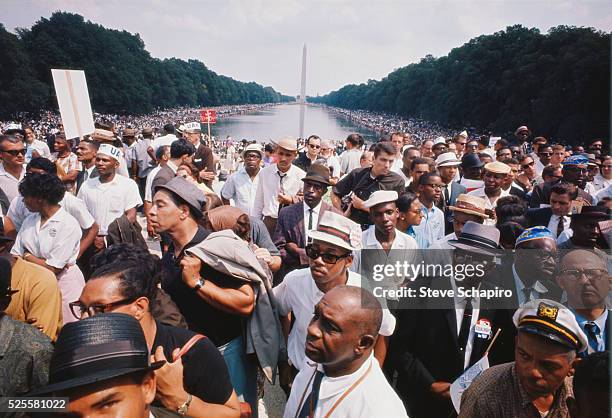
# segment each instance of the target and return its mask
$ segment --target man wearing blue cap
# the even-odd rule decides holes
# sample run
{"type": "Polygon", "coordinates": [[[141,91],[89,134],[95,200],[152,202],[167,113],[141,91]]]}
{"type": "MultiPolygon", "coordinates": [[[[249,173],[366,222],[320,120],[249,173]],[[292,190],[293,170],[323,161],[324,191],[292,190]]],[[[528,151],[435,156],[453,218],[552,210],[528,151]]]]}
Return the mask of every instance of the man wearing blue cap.
{"type": "Polygon", "coordinates": [[[562,178],[554,182],[546,182],[534,188],[531,197],[529,208],[539,208],[543,205],[548,205],[552,186],[562,181],[573,184],[577,186],[577,195],[576,199],[585,201],[592,205],[593,199],[591,195],[584,191],[587,182],[588,164],[588,158],[582,155],[574,155],[566,158],[562,164],[562,178]]]}
{"type": "Polygon", "coordinates": [[[510,280],[510,285],[506,288],[513,289],[515,306],[520,306],[535,299],[545,298],[559,301],[561,294],[561,290],[554,280],[553,275],[555,271],[555,266],[557,251],[556,241],[553,233],[544,226],[536,226],[525,230],[516,240],[514,261],[509,271],[504,272],[501,276],[510,280]]]}
{"type": "Polygon", "coordinates": [[[463,394],[461,399],[460,418],[491,417],[507,418],[540,417],[557,418],[568,417],[569,413],[566,401],[572,396],[571,377],[574,371],[574,362],[577,353],[586,350],[587,338],[580,328],[571,311],[559,303],[543,299],[536,300],[517,310],[513,318],[518,334],[516,341],[515,356],[514,362],[493,366],[478,376],[463,394]]]}

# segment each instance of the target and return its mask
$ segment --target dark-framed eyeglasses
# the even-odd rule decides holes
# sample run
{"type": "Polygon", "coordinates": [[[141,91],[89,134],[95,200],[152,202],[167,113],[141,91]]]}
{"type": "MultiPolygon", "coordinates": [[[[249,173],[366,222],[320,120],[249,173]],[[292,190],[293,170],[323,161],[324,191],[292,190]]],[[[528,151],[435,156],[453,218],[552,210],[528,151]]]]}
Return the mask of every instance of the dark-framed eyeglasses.
{"type": "Polygon", "coordinates": [[[346,258],[352,254],[350,252],[346,254],[341,256],[329,253],[322,253],[312,245],[307,245],[305,248],[305,252],[310,259],[315,260],[320,257],[326,264],[336,264],[340,260],[346,258]]]}
{"type": "Polygon", "coordinates": [[[444,186],[440,184],[426,184],[426,186],[428,186],[434,189],[439,189],[441,190],[444,186]]]}
{"type": "Polygon", "coordinates": [[[583,275],[590,280],[594,280],[602,278],[607,276],[607,271],[604,269],[564,269],[559,272],[559,274],[565,276],[570,277],[574,280],[579,280],[583,275]]]}
{"type": "Polygon", "coordinates": [[[26,152],[26,150],[24,147],[23,149],[15,150],[2,150],[1,152],[10,154],[10,155],[14,156],[23,155],[25,156],[26,152]]]}
{"type": "Polygon", "coordinates": [[[309,143],[309,147],[316,149],[320,149],[321,147],[320,145],[310,144],[309,143]]]}
{"type": "Polygon", "coordinates": [[[547,156],[551,156],[554,154],[551,152],[539,152],[538,155],[547,156]]]}
{"type": "Polygon", "coordinates": [[[79,301],[69,303],[70,310],[75,318],[79,319],[83,318],[85,311],[90,317],[95,315],[104,313],[114,308],[130,304],[134,302],[137,298],[127,298],[118,301],[105,304],[96,304],[86,305],[79,301]]]}

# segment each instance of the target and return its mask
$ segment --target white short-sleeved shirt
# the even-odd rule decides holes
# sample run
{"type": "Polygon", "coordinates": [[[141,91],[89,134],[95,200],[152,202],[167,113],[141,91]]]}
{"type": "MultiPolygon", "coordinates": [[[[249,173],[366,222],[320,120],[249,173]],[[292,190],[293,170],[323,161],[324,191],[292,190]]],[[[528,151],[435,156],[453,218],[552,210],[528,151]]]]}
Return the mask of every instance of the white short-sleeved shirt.
{"type": "MultiPolygon", "coordinates": [[[[354,372],[345,376],[333,377],[323,376],[320,387],[318,401],[313,416],[317,418],[325,417],[338,401],[337,407],[331,416],[335,417],[366,418],[408,418],[404,405],[384,375],[376,359],[372,355],[354,372]],[[364,379],[341,400],[342,396],[361,378],[364,379]]],[[[290,395],[284,413],[284,418],[294,418],[302,408],[303,403],[312,389],[312,379],[315,369],[324,372],[323,368],[320,364],[308,362],[304,364],[294,381],[290,395]]]]}
{"type": "Polygon", "coordinates": [[[148,202],[152,202],[152,185],[153,181],[160,170],[161,170],[162,166],[158,165],[158,166],[152,169],[147,176],[146,182],[145,185],[145,194],[144,199],[148,202]]]}
{"type": "MultiPolygon", "coordinates": [[[[402,252],[401,259],[411,264],[417,264],[420,260],[420,253],[416,240],[410,236],[396,229],[395,234],[395,238],[390,248],[395,252],[392,260],[398,260],[397,253],[402,252]]],[[[371,225],[367,230],[362,233],[362,249],[372,249],[383,250],[382,246],[375,236],[375,226],[371,225]]],[[[362,266],[361,257],[361,250],[354,252],[353,262],[350,269],[359,274],[362,266]]],[[[397,285],[404,281],[404,277],[397,277],[397,285]]],[[[385,260],[378,260],[378,256],[376,262],[387,264],[385,260]]]]}
{"type": "MultiPolygon", "coordinates": [[[[274,218],[278,218],[279,205],[277,197],[281,190],[279,171],[275,163],[260,170],[259,175],[259,182],[257,188],[253,209],[253,216],[260,218],[267,216],[274,218]]],[[[284,193],[293,196],[297,194],[302,189],[303,185],[302,179],[306,174],[303,170],[292,164],[290,168],[284,175],[283,182],[283,187],[284,193]]]]}
{"type": "Polygon", "coordinates": [[[33,213],[25,219],[15,241],[11,254],[22,257],[27,251],[36,257],[44,259],[48,265],[60,269],[75,264],[78,256],[82,232],[77,220],[65,211],[67,210],[60,208],[42,227],[40,213],[33,213]]]}
{"type": "Polygon", "coordinates": [[[354,149],[346,150],[339,156],[340,160],[341,171],[346,174],[357,168],[360,168],[360,164],[361,156],[363,153],[361,150],[353,148],[354,149]]]}
{"type": "MultiPolygon", "coordinates": [[[[76,219],[79,224],[81,229],[89,229],[95,221],[82,200],[67,192],[59,203],[66,211],[76,219]]],[[[11,203],[7,215],[11,220],[15,226],[16,230],[19,231],[26,217],[33,213],[27,209],[22,196],[17,196],[11,203]]]]}
{"type": "Polygon", "coordinates": [[[156,153],[157,149],[161,146],[169,146],[175,141],[178,139],[174,134],[169,134],[155,138],[151,143],[151,146],[156,153]]]}
{"type": "Polygon", "coordinates": [[[107,235],[108,227],[114,220],[119,218],[128,210],[136,207],[142,204],[137,184],[129,178],[115,174],[113,180],[107,183],[101,183],[99,177],[91,178],[84,182],[79,191],[78,197],[83,200],[88,210],[100,227],[99,235],[107,235]]]}
{"type": "MultiPolygon", "coordinates": [[[[322,298],[324,294],[316,285],[308,267],[290,272],[278,286],[272,289],[276,297],[281,315],[286,315],[291,311],[296,319],[288,338],[288,356],[293,366],[299,368],[305,361],[305,345],[308,326],[312,318],[315,306],[322,298]]],[[[393,334],[395,328],[396,320],[388,309],[383,309],[383,315],[381,327],[379,333],[385,336],[389,336],[393,334]]],[[[346,285],[361,287],[361,276],[355,272],[349,271],[346,285]]]]}
{"type": "Polygon", "coordinates": [[[253,180],[243,167],[228,177],[220,192],[221,196],[226,199],[234,201],[234,205],[250,216],[254,216],[254,205],[255,197],[259,181],[259,172],[253,180]]]}

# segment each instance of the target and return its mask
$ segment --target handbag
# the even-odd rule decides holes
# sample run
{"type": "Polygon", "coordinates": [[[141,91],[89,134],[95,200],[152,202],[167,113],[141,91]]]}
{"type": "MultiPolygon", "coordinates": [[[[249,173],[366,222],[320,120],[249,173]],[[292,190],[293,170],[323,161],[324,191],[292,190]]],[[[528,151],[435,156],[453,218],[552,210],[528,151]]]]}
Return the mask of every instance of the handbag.
{"type": "MultiPolygon", "coordinates": [[[[195,334],[189,339],[173,357],[173,362],[179,359],[191,349],[195,343],[204,338],[204,335],[200,334],[195,334]]],[[[240,402],[240,418],[252,418],[252,410],[250,404],[247,402],[240,402]]]]}

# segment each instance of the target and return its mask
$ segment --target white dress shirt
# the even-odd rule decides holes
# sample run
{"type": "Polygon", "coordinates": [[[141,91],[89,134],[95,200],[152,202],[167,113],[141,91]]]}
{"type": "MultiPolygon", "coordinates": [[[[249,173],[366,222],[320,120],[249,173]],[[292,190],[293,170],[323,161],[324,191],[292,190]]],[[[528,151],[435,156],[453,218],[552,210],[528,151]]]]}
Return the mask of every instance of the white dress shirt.
{"type": "Polygon", "coordinates": [[[310,212],[310,207],[305,203],[303,203],[304,221],[304,232],[305,242],[308,243],[309,241],[309,231],[316,230],[318,223],[319,218],[322,204],[322,200],[318,205],[312,208],[312,228],[308,228],[310,212]]]}
{"type": "Polygon", "coordinates": [[[250,216],[254,216],[254,205],[255,197],[259,181],[259,171],[253,180],[244,167],[243,167],[228,177],[220,192],[221,196],[222,197],[228,200],[233,200],[235,206],[250,216]]]}
{"type": "MultiPolygon", "coordinates": [[[[305,360],[305,345],[308,326],[312,318],[315,306],[322,298],[324,294],[316,285],[309,268],[295,270],[286,275],[283,281],[277,286],[272,289],[278,305],[280,315],[287,315],[290,311],[294,314],[295,321],[288,337],[288,356],[293,366],[299,369],[305,360]]],[[[383,309],[383,317],[379,334],[390,337],[394,332],[396,320],[388,309],[383,309]]],[[[346,285],[361,287],[361,276],[349,270],[346,285]]]]}
{"type": "Polygon", "coordinates": [[[101,183],[99,177],[91,178],[84,182],[79,191],[78,196],[85,204],[88,210],[100,227],[99,235],[107,235],[108,231],[108,227],[114,220],[119,218],[128,210],[136,207],[142,204],[137,184],[130,178],[115,174],[112,181],[105,183],[101,183]]]}
{"type": "Polygon", "coordinates": [[[18,186],[19,182],[22,180],[25,174],[25,168],[22,168],[19,178],[15,178],[11,173],[6,172],[2,163],[0,163],[0,187],[7,197],[9,202],[19,195],[18,186]]]}
{"type": "MultiPolygon", "coordinates": [[[[268,216],[274,218],[278,217],[279,204],[277,198],[281,190],[279,171],[276,164],[272,164],[260,170],[259,175],[259,180],[254,203],[253,216],[260,218],[268,216]]],[[[302,179],[306,174],[302,169],[292,164],[289,170],[285,173],[280,173],[284,176],[282,182],[283,190],[285,194],[295,196],[301,189],[303,185],[302,179]]]]}
{"type": "MultiPolygon", "coordinates": [[[[389,261],[394,264],[396,260],[406,261],[410,264],[417,264],[420,260],[420,253],[416,240],[410,236],[396,229],[395,232],[395,237],[392,243],[391,248],[392,253],[384,253],[384,251],[368,252],[368,257],[376,257],[374,260],[370,259],[368,264],[373,265],[373,263],[383,265],[389,261]],[[390,261],[388,257],[392,257],[390,261]]],[[[384,250],[381,244],[377,239],[375,233],[375,225],[371,225],[367,230],[362,233],[362,249],[353,252],[354,256],[350,270],[355,272],[361,275],[362,261],[362,250],[377,250],[384,250]]],[[[394,277],[395,285],[399,285],[410,278],[394,277]]]]}
{"type": "MultiPolygon", "coordinates": [[[[91,227],[95,221],[82,200],[69,193],[65,193],[64,198],[58,204],[65,209],[67,213],[76,219],[81,229],[85,230],[91,227]]],[[[20,230],[25,219],[33,213],[27,209],[22,196],[17,196],[11,203],[7,215],[14,224],[16,231],[20,230]]]]}
{"type": "MultiPolygon", "coordinates": [[[[404,405],[387,380],[372,353],[367,360],[354,372],[348,375],[336,377],[322,376],[318,399],[313,418],[322,418],[326,416],[337,402],[337,406],[331,417],[370,418],[408,418],[404,405]],[[363,379],[344,399],[340,400],[343,396],[359,379],[363,379]]],[[[295,378],[290,395],[284,413],[283,418],[293,418],[298,415],[302,405],[312,389],[313,375],[316,370],[324,372],[323,368],[319,363],[307,362],[295,378]]]]}
{"type": "MultiPolygon", "coordinates": [[[[479,317],[480,309],[480,298],[476,296],[472,298],[472,314],[470,322],[470,328],[466,344],[464,355],[464,371],[469,365],[470,359],[473,347],[473,342],[475,331],[475,326],[479,317]]],[[[457,295],[457,287],[455,281],[451,279],[451,285],[454,291],[454,298],[456,322],[457,336],[459,336],[467,302],[469,298],[465,297],[461,297],[457,295]]]]}
{"type": "MultiPolygon", "coordinates": [[[[552,214],[549,221],[547,228],[552,232],[556,239],[557,238],[558,238],[557,234],[557,230],[560,219],[560,216],[553,214],[552,214]]],[[[571,216],[569,215],[565,215],[564,217],[563,226],[563,230],[569,229],[570,224],[571,220],[571,216]]]]}
{"type": "Polygon", "coordinates": [[[40,213],[31,213],[23,222],[22,227],[17,235],[11,254],[22,257],[27,251],[39,258],[45,259],[48,265],[60,269],[75,264],[78,256],[82,232],[77,220],[61,208],[41,226],[41,218],[40,213]]]}
{"type": "Polygon", "coordinates": [[[435,242],[444,237],[445,218],[444,213],[434,205],[429,210],[424,204],[421,209],[423,216],[419,225],[413,226],[413,229],[417,236],[417,242],[419,243],[421,249],[425,249],[435,242]]]}
{"type": "MultiPolygon", "coordinates": [[[[510,188],[507,190],[501,189],[501,193],[498,197],[490,198],[486,195],[485,191],[485,187],[480,188],[470,192],[467,194],[483,198],[485,201],[485,208],[487,209],[494,210],[497,204],[499,198],[510,195],[510,188]]],[[[495,226],[495,219],[489,218],[485,218],[484,225],[488,225],[495,226]]]]}

